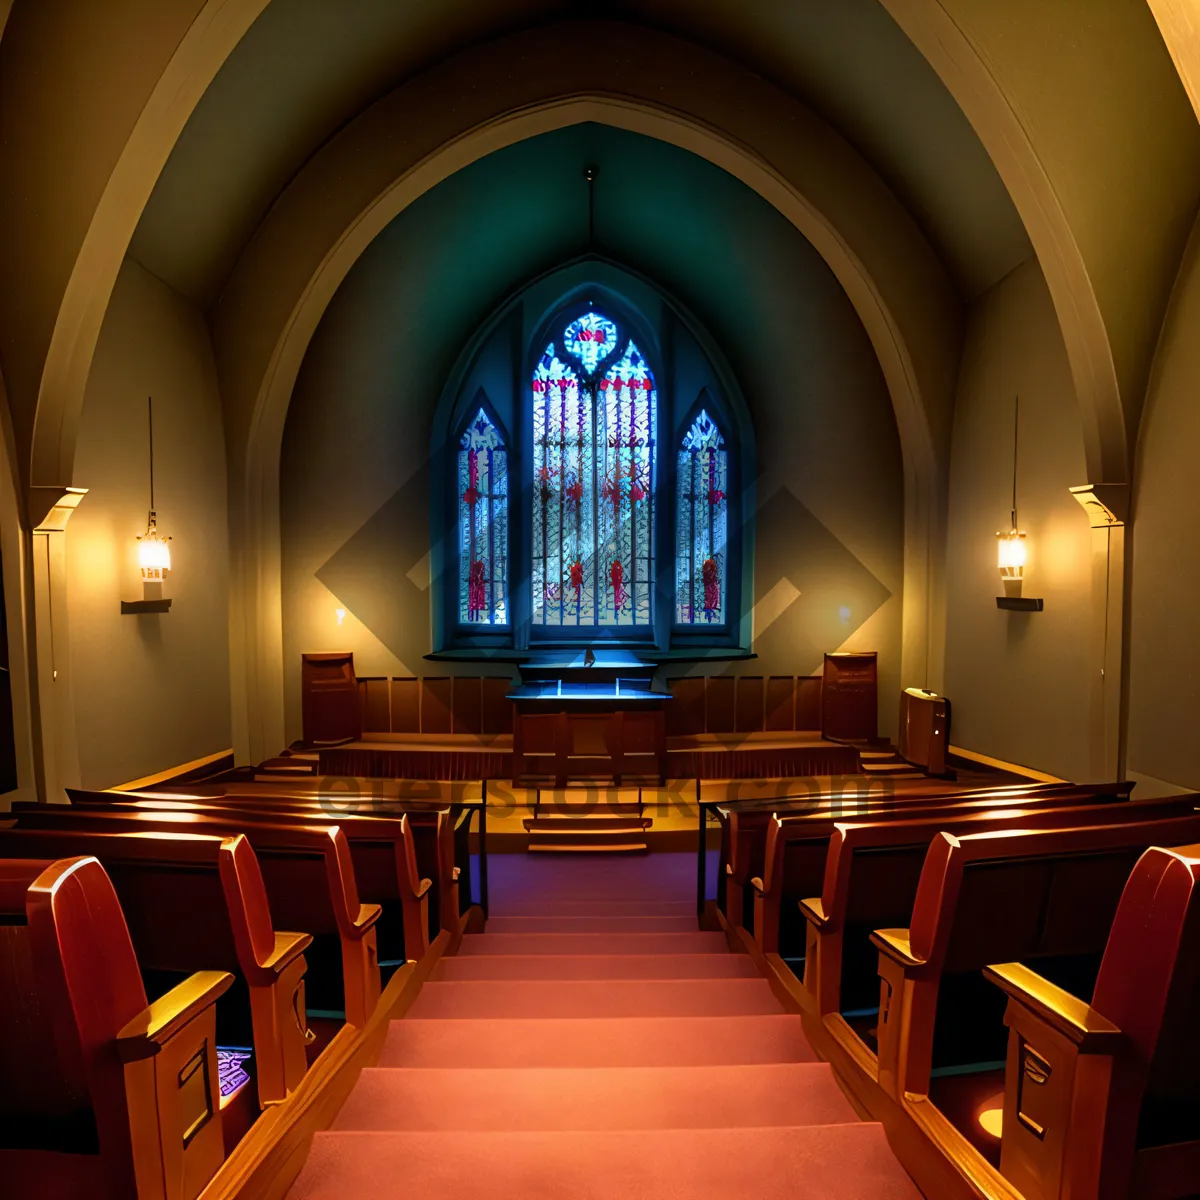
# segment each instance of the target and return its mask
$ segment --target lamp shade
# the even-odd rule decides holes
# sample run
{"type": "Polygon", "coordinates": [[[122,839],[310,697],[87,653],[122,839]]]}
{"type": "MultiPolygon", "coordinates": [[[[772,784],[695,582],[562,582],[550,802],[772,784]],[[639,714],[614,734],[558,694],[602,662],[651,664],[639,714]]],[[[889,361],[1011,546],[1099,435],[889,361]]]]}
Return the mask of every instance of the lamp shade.
{"type": "Polygon", "coordinates": [[[169,571],[171,567],[169,540],[161,536],[156,527],[155,514],[151,512],[146,533],[139,539],[138,550],[138,558],[143,581],[162,581],[165,572],[169,571]]]}
{"type": "Polygon", "coordinates": [[[1013,530],[997,533],[997,560],[1002,579],[1019,580],[1023,578],[1023,573],[1026,562],[1026,544],[1024,531],[1013,530]]]}

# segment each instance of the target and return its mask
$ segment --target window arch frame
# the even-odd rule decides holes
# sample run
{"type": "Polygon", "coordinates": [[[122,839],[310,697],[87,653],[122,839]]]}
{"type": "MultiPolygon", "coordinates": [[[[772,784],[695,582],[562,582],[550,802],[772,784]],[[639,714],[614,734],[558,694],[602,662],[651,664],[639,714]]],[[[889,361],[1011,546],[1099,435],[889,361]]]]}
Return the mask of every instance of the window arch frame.
{"type": "Polygon", "coordinates": [[[432,660],[519,662],[535,651],[595,645],[623,646],[658,660],[745,657],[751,653],[752,615],[742,597],[753,597],[756,436],[748,405],[722,349],[699,320],[654,281],[600,255],[589,254],[531,278],[510,293],[464,342],[444,383],[431,423],[429,586],[432,660]],[[655,562],[654,618],[648,627],[584,626],[576,635],[532,628],[532,376],[547,346],[574,318],[593,308],[615,322],[626,340],[631,336],[655,378],[657,397],[653,539],[655,562]],[[675,622],[676,484],[678,445],[703,406],[718,423],[726,440],[729,479],[726,622],[690,626],[675,622]],[[481,405],[499,430],[508,450],[508,626],[469,625],[460,621],[456,493],[458,440],[481,405]]]}

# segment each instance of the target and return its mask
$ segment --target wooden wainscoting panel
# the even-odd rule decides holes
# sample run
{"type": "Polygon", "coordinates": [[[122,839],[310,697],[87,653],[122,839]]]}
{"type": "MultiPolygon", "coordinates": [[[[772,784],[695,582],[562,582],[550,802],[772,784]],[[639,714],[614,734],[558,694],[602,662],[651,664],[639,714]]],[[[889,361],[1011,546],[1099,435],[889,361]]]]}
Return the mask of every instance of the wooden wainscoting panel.
{"type": "Polygon", "coordinates": [[[511,734],[513,729],[513,704],[507,697],[513,686],[512,680],[504,677],[484,677],[481,682],[482,694],[481,732],[485,735],[511,734]]]}
{"type": "Polygon", "coordinates": [[[736,732],[742,733],[761,732],[764,728],[764,681],[762,676],[739,676],[736,681],[736,699],[735,722],[736,732]]]}
{"type": "Polygon", "coordinates": [[[818,676],[803,676],[796,679],[795,707],[795,730],[800,731],[819,731],[821,727],[821,696],[822,678],[818,676]]]}
{"type": "Polygon", "coordinates": [[[391,731],[395,733],[411,733],[415,734],[420,732],[420,681],[414,677],[394,677],[391,681],[391,731]]]}
{"type": "Polygon", "coordinates": [[[449,734],[452,730],[452,681],[450,677],[422,677],[421,682],[421,732],[425,734],[449,734]]]}
{"type": "Polygon", "coordinates": [[[791,676],[770,676],[767,682],[765,693],[765,729],[769,731],[792,731],[795,727],[795,678],[791,676]]]}
{"type": "Polygon", "coordinates": [[[386,678],[360,677],[358,681],[362,708],[362,730],[364,735],[389,732],[391,728],[389,682],[386,678]]]}
{"type": "Polygon", "coordinates": [[[726,734],[735,732],[735,679],[731,676],[709,676],[706,681],[706,732],[714,734],[726,734]]]}
{"type": "Polygon", "coordinates": [[[453,734],[478,734],[482,733],[482,678],[471,676],[457,676],[453,678],[452,698],[453,734]]]}
{"type": "Polygon", "coordinates": [[[704,704],[705,678],[697,676],[672,678],[667,681],[673,699],[666,705],[666,728],[668,736],[695,736],[703,733],[705,728],[704,704]]]}

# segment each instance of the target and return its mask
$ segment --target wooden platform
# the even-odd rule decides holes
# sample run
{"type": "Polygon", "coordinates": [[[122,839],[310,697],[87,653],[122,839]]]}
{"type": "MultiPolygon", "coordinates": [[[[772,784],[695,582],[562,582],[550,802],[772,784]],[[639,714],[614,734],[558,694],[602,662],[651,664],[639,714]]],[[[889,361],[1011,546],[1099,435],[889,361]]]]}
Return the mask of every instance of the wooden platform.
{"type": "MultiPolygon", "coordinates": [[[[708,733],[667,738],[667,779],[736,779],[781,778],[856,774],[860,769],[857,747],[827,740],[814,731],[775,731],[725,734],[708,733]]],[[[430,734],[379,734],[320,751],[320,775],[392,779],[417,778],[447,780],[512,779],[512,735],[430,734]]]]}

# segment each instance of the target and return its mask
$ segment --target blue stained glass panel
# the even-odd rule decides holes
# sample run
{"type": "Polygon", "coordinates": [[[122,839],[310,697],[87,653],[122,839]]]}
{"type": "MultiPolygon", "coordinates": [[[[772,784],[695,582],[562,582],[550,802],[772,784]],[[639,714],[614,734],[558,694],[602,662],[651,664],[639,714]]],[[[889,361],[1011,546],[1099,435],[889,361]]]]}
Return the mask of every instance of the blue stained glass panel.
{"type": "Polygon", "coordinates": [[[616,324],[599,313],[591,312],[567,325],[559,342],[550,343],[534,371],[532,382],[533,469],[532,574],[532,618],[534,625],[557,627],[647,627],[652,624],[654,591],[653,514],[657,396],[653,373],[635,344],[629,340],[621,352],[616,324]],[[608,361],[602,375],[596,369],[608,361]]]}
{"type": "Polygon", "coordinates": [[[677,481],[676,622],[681,625],[725,624],[726,620],[727,564],[728,464],[724,439],[715,421],[702,409],[682,440],[678,454],[677,481]]]}
{"type": "Polygon", "coordinates": [[[459,594],[459,617],[462,622],[474,625],[506,625],[508,621],[508,501],[507,454],[500,432],[481,408],[462,435],[458,457],[459,594]]]}

